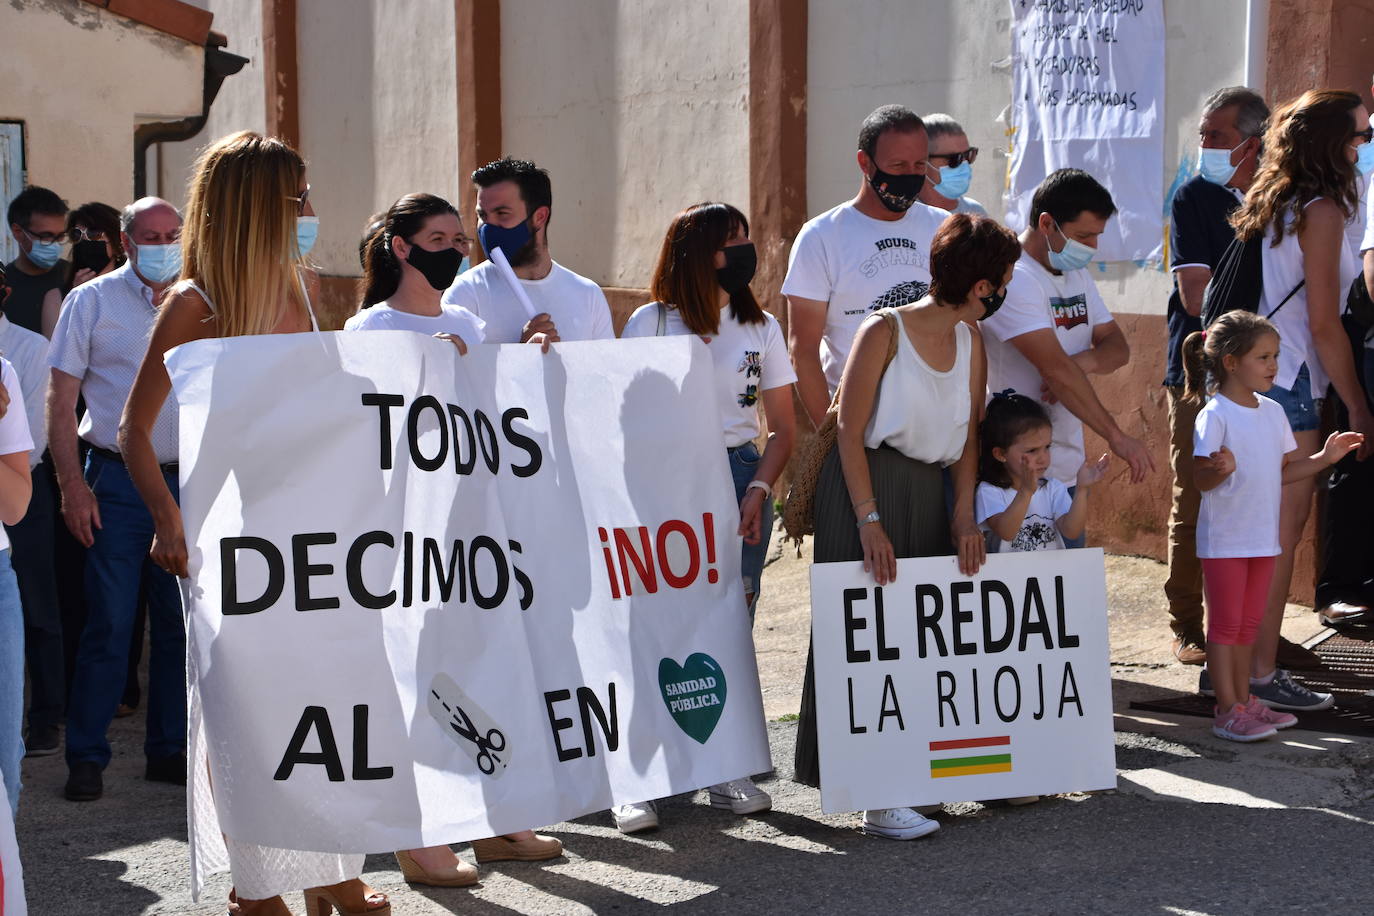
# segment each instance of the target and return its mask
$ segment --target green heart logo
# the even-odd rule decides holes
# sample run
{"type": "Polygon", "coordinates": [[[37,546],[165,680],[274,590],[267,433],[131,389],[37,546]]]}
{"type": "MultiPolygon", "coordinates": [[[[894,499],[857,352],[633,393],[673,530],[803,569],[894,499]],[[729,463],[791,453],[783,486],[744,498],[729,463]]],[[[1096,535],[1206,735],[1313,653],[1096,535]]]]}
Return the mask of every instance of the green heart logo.
{"type": "Polygon", "coordinates": [[[723,671],[713,658],[703,653],[693,653],[681,667],[671,658],[661,658],[658,674],[661,694],[670,714],[681,729],[698,743],[705,744],[714,730],[722,714],[727,694],[726,678],[723,671]]]}

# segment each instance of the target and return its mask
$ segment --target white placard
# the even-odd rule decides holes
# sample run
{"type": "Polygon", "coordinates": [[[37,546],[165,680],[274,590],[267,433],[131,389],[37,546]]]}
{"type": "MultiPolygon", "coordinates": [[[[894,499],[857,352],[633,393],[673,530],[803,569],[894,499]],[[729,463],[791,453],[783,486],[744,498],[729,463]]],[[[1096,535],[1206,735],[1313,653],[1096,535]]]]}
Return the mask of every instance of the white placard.
{"type": "Polygon", "coordinates": [[[474,346],[464,358],[451,344],[408,332],[271,336],[194,342],[169,353],[168,362],[181,408],[181,503],[191,560],[188,648],[193,691],[192,765],[207,756],[219,824],[192,824],[206,843],[221,829],[237,840],[323,852],[378,852],[496,835],[766,771],[769,757],[749,622],[739,574],[738,511],[721,438],[709,352],[695,337],[558,344],[547,355],[530,346],[474,346]],[[194,729],[196,708],[203,708],[203,734],[194,729]]]}
{"type": "Polygon", "coordinates": [[[1099,241],[1099,260],[1159,260],[1163,250],[1163,127],[1165,80],[1165,40],[1163,0],[1012,0],[1012,151],[1006,200],[1008,224],[1018,231],[1027,225],[1034,188],[1052,171],[1070,166],[1088,171],[1111,192],[1118,210],[1099,241]]]}
{"type": "Polygon", "coordinates": [[[811,577],[813,644],[823,809],[826,813],[1114,788],[1115,765],[1103,554],[1100,549],[993,554],[975,577],[962,577],[953,557],[898,560],[896,582],[878,588],[859,562],[814,564],[811,577]]]}

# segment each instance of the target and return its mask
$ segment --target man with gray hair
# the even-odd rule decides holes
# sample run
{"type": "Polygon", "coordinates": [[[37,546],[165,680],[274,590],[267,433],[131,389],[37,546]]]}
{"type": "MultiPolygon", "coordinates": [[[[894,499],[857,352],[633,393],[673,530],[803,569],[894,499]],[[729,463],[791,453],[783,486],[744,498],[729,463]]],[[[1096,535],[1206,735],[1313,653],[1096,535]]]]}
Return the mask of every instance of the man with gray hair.
{"type": "MultiPolygon", "coordinates": [[[[180,214],[165,200],[145,197],[126,208],[121,216],[121,240],[129,258],[124,266],[74,289],[66,298],[52,338],[49,359],[51,374],[47,406],[50,447],[60,488],[62,517],[76,539],[88,549],[86,565],[87,625],[81,636],[68,706],[66,752],[69,776],[64,792],[70,800],[87,801],[101,797],[102,773],[112,754],[106,733],[124,687],[129,646],[142,582],[146,587],[151,644],[145,749],[147,779],[184,785],[186,716],[184,667],[185,635],[177,579],[151,563],[148,556],[154,533],[153,521],[118,452],[117,431],[123,408],[145,353],[164,292],[181,271],[180,214]],[[78,462],[78,435],[91,446],[84,470],[78,462]],[[85,397],[86,411],[78,427],[75,414],[78,394],[85,397]]],[[[178,494],[178,433],[175,400],[168,398],[155,423],[152,441],[171,493],[178,494]]]]}
{"type": "MultiPolygon", "coordinates": [[[[1169,402],[1171,463],[1174,481],[1169,527],[1169,574],[1165,585],[1175,657],[1186,665],[1203,665],[1206,659],[1201,565],[1197,558],[1195,532],[1201,496],[1193,483],[1193,430],[1199,407],[1183,400],[1182,343],[1189,334],[1199,330],[1203,295],[1214,268],[1235,236],[1228,220],[1250,186],[1259,162],[1263,133],[1270,112],[1262,97],[1246,87],[1230,87],[1218,90],[1205,100],[1199,128],[1199,173],[1177,189],[1171,203],[1170,248],[1174,284],[1167,310],[1168,339],[1165,384],[1169,402]]],[[[1286,641],[1280,645],[1280,664],[1286,667],[1312,667],[1311,652],[1286,641]]]]}
{"type": "Polygon", "coordinates": [[[942,113],[933,113],[922,117],[927,133],[929,144],[927,180],[921,191],[920,200],[930,206],[949,212],[988,216],[987,211],[979,202],[967,195],[972,176],[972,165],[978,158],[979,148],[970,146],[967,136],[962,126],[952,116],[942,113]]]}

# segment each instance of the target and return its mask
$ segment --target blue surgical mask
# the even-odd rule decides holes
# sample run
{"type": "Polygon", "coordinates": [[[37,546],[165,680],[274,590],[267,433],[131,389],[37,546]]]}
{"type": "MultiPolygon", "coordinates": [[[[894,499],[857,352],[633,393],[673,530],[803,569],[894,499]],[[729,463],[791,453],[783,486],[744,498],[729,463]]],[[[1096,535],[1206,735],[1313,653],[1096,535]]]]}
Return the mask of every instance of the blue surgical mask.
{"type": "Polygon", "coordinates": [[[1248,139],[1232,150],[1202,148],[1199,152],[1199,170],[1202,177],[1206,180],[1221,186],[1226,186],[1229,182],[1238,168],[1238,164],[1231,164],[1231,158],[1235,153],[1248,139]]]}
{"type": "Polygon", "coordinates": [[[459,266],[458,273],[460,275],[470,269],[470,258],[465,255],[462,259],[459,266]]]}
{"type": "Polygon", "coordinates": [[[508,262],[515,266],[517,257],[529,242],[532,234],[527,221],[523,221],[515,226],[507,228],[488,223],[482,223],[478,230],[479,241],[489,258],[493,251],[498,248],[504,253],[508,262]]]}
{"type": "Polygon", "coordinates": [[[61,241],[44,241],[34,238],[27,230],[23,230],[31,241],[31,247],[27,254],[28,258],[34,265],[43,270],[47,270],[53,267],[61,257],[62,245],[61,241]]]}
{"type": "Polygon", "coordinates": [[[318,236],[319,228],[319,216],[298,216],[296,227],[296,240],[300,258],[306,257],[314,247],[318,236]]]}
{"type": "Polygon", "coordinates": [[[160,285],[169,283],[179,275],[182,265],[181,247],[179,242],[161,245],[136,245],[131,242],[134,263],[137,273],[152,284],[160,285]]]}
{"type": "Polygon", "coordinates": [[[1365,142],[1356,147],[1358,156],[1356,166],[1360,174],[1367,175],[1374,171],[1374,143],[1365,142]]]}
{"type": "Polygon", "coordinates": [[[1051,266],[1058,271],[1065,272],[1076,270],[1086,267],[1092,260],[1095,254],[1095,249],[1076,240],[1068,238],[1056,222],[1055,229],[1065,241],[1064,247],[1056,252],[1051,246],[1048,253],[1051,266]]]}
{"type": "Polygon", "coordinates": [[[971,181],[972,168],[969,162],[965,161],[956,166],[952,167],[947,166],[939,167],[940,182],[934,186],[934,190],[943,197],[958,200],[968,191],[971,181]]]}

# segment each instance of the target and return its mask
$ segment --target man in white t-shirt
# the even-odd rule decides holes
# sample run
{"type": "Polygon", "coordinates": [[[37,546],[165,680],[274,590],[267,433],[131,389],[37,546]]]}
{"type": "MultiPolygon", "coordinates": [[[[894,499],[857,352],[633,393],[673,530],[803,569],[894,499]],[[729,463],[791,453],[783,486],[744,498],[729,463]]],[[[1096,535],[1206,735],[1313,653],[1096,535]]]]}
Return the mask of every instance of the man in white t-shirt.
{"type": "Polygon", "coordinates": [[[498,344],[537,341],[609,339],[615,337],[608,303],[599,285],[551,260],[548,244],[548,226],[551,215],[551,184],[547,173],[530,162],[504,157],[475,170],[471,178],[477,187],[478,237],[485,253],[501,248],[537,314],[531,317],[496,265],[489,260],[461,274],[443,296],[444,305],[461,305],[478,316],[485,325],[485,342],[498,344]]]}
{"type": "MultiPolygon", "coordinates": [[[[1083,423],[1092,427],[1131,468],[1133,482],[1139,482],[1154,465],[1145,444],[1123,432],[1098,398],[1087,375],[1112,373],[1129,360],[1129,346],[1102,299],[1086,267],[1115,208],[1109,192],[1083,170],[1061,169],[1046,177],[1033,196],[1029,227],[1020,236],[1024,253],[1016,264],[1003,306],[981,323],[987,356],[989,392],[1011,390],[1045,400],[1053,423],[1052,461],[1046,476],[1072,486],[1084,460],[1083,423]]],[[[1079,537],[1065,546],[1083,546],[1079,537]]]]}
{"type": "Polygon", "coordinates": [[[858,139],[857,164],[863,178],[856,197],[806,222],[794,243],[782,291],[787,300],[789,349],[797,377],[797,392],[814,425],[821,425],[860,324],[873,311],[918,300],[925,296],[930,283],[929,256],[933,235],[948,214],[918,201],[926,176],[929,149],[925,127],[917,114],[900,105],[884,105],[864,120],[858,139]]]}

